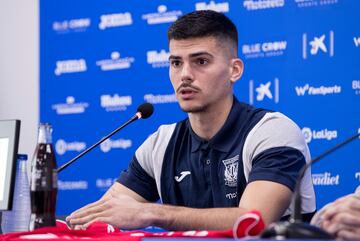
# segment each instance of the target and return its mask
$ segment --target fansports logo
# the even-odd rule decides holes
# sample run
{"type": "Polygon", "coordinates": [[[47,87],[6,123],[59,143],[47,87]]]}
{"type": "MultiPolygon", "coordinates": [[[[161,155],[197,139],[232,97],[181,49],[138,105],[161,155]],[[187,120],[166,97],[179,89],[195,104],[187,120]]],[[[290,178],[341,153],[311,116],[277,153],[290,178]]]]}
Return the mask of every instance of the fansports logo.
{"type": "Polygon", "coordinates": [[[66,153],[68,151],[74,151],[79,152],[85,149],[86,147],[86,143],[84,142],[75,141],[73,142],[66,142],[65,140],[61,139],[57,140],[57,141],[55,145],[55,149],[57,153],[57,154],[62,155],[66,153]]]}
{"type": "Polygon", "coordinates": [[[88,189],[88,182],[83,180],[75,181],[66,181],[58,180],[58,189],[61,190],[84,190],[88,189]]]}
{"type": "Polygon", "coordinates": [[[158,104],[173,103],[177,102],[176,96],[175,94],[161,95],[147,94],[145,95],[144,96],[144,100],[149,103],[154,104],[158,104]]]}
{"type": "Polygon", "coordinates": [[[287,41],[283,40],[279,41],[277,41],[258,43],[246,44],[242,45],[242,53],[245,57],[246,58],[257,58],[270,57],[279,56],[283,55],[286,50],[287,46],[287,41]]]}
{"type": "Polygon", "coordinates": [[[309,58],[309,53],[311,55],[310,56],[321,55],[328,55],[329,57],[333,57],[334,55],[334,32],[329,30],[329,34],[323,34],[315,36],[312,36],[307,33],[304,33],[302,39],[303,37],[303,51],[302,55],[303,59],[305,59],[309,58]]]}
{"type": "Polygon", "coordinates": [[[354,91],[356,95],[360,94],[360,80],[353,80],[352,83],[352,88],[354,91]]]}
{"type": "Polygon", "coordinates": [[[336,4],[341,0],[295,0],[295,2],[299,8],[310,7],[315,7],[327,5],[336,4]]]}
{"type": "Polygon", "coordinates": [[[305,86],[296,86],[295,89],[297,96],[314,95],[328,95],[337,94],[341,93],[341,86],[336,85],[332,86],[323,86],[317,87],[311,86],[308,84],[303,85],[305,86]]]}
{"type": "Polygon", "coordinates": [[[83,59],[74,59],[72,60],[65,60],[57,61],[56,64],[56,68],[54,72],[56,76],[57,75],[58,76],[65,73],[70,73],[85,72],[87,69],[86,61],[83,59]]]}
{"type": "Polygon", "coordinates": [[[285,0],[244,0],[243,3],[244,8],[249,11],[261,10],[266,9],[270,9],[284,7],[285,3],[285,0]]]}
{"type": "Polygon", "coordinates": [[[339,185],[340,181],[340,177],[339,174],[335,175],[333,175],[329,172],[324,172],[326,173],[312,174],[312,176],[313,184],[317,186],[330,186],[339,185]]]}
{"type": "Polygon", "coordinates": [[[90,28],[91,20],[90,18],[81,18],[79,19],[75,19],[60,21],[55,21],[52,26],[54,31],[58,33],[81,32],[82,32],[86,31],[89,26],[90,28]]]}
{"type": "Polygon", "coordinates": [[[360,45],[360,37],[354,37],[353,39],[355,46],[355,47],[359,47],[360,45]]]}
{"type": "Polygon", "coordinates": [[[306,142],[309,143],[313,140],[327,140],[329,141],[333,139],[336,139],[338,135],[337,130],[330,130],[326,129],[320,130],[313,130],[309,129],[311,128],[305,127],[301,129],[304,136],[306,142]]]}
{"type": "Polygon", "coordinates": [[[117,94],[112,95],[114,96],[108,95],[101,95],[100,100],[102,109],[103,107],[107,112],[113,111],[123,111],[127,109],[127,107],[132,105],[132,97],[130,96],[120,96],[117,94]]]}
{"type": "Polygon", "coordinates": [[[166,23],[170,23],[175,21],[179,18],[178,17],[182,15],[182,13],[180,10],[176,10],[168,11],[166,5],[159,5],[157,9],[158,12],[156,13],[150,13],[142,15],[142,19],[147,21],[147,22],[149,25],[166,23]]]}
{"type": "Polygon", "coordinates": [[[108,139],[107,140],[101,143],[100,146],[101,152],[102,150],[105,154],[113,149],[127,149],[131,147],[132,145],[132,141],[128,139],[120,139],[116,140],[108,139]]]}
{"type": "Polygon", "coordinates": [[[151,65],[152,65],[153,68],[169,67],[169,59],[170,53],[163,49],[158,52],[155,50],[147,51],[147,63],[151,65]]]}
{"type": "Polygon", "coordinates": [[[104,30],[107,28],[121,27],[122,26],[132,25],[133,22],[131,13],[127,12],[123,13],[118,13],[105,15],[101,15],[100,18],[99,29],[104,30]]]}
{"type": "Polygon", "coordinates": [[[229,3],[227,2],[216,3],[215,1],[211,1],[207,4],[206,2],[199,2],[195,4],[195,7],[197,11],[200,10],[211,10],[219,12],[225,13],[229,12],[229,3]]]}
{"type": "Polygon", "coordinates": [[[131,67],[131,65],[135,60],[135,58],[133,57],[127,57],[119,58],[121,57],[119,52],[115,51],[111,53],[111,59],[107,59],[101,60],[96,62],[96,65],[99,66],[102,71],[106,71],[122,69],[127,69],[131,67]]]}
{"type": "Polygon", "coordinates": [[[272,81],[270,81],[263,83],[259,83],[259,85],[255,88],[255,92],[254,89],[254,80],[250,80],[249,83],[249,100],[250,104],[254,104],[254,93],[256,96],[256,101],[263,101],[266,99],[273,101],[276,103],[280,102],[279,101],[279,80],[280,79],[276,78],[272,81]]]}
{"type": "Polygon", "coordinates": [[[81,102],[77,103],[75,102],[75,98],[72,96],[68,96],[66,99],[66,103],[61,103],[52,105],[52,109],[56,110],[56,113],[59,115],[72,114],[79,114],[84,113],[86,108],[88,108],[89,104],[86,102],[81,102]]]}

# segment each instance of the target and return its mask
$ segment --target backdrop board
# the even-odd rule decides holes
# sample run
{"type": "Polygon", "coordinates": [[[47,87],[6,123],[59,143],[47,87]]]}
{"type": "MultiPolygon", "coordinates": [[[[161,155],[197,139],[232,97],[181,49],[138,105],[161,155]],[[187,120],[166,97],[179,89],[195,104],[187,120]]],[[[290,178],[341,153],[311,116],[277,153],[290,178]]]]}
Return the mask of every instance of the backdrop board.
{"type": "MultiPolygon", "coordinates": [[[[172,123],[187,117],[178,107],[168,75],[168,56],[167,29],[179,16],[197,9],[211,9],[223,12],[235,22],[239,31],[239,54],[245,65],[244,76],[235,86],[236,95],[240,100],[254,105],[282,112],[297,122],[305,136],[313,158],[348,137],[360,131],[360,29],[358,25],[360,21],[360,0],[241,0],[214,1],[190,0],[114,1],[55,0],[40,2],[40,121],[53,123],[53,139],[59,166],[71,159],[133,115],[138,104],[146,101],[155,104],[155,113],[150,119],[138,121],[125,129],[59,174],[59,189],[57,214],[65,215],[84,205],[99,198],[111,185],[131,159],[137,147],[161,124],[172,123]]],[[[313,180],[316,190],[318,207],[354,190],[360,181],[360,141],[355,141],[313,166],[313,180]]]]}

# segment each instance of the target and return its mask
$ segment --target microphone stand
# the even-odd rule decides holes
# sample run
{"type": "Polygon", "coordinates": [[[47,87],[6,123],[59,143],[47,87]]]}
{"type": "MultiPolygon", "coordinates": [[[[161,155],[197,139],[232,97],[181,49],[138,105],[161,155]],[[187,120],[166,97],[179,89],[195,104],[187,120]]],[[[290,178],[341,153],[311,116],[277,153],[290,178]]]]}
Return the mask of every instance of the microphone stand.
{"type": "Polygon", "coordinates": [[[133,117],[126,122],[125,123],[114,130],[109,134],[94,144],[92,146],[81,153],[68,162],[64,164],[56,170],[57,172],[58,173],[62,171],[65,168],[90,151],[103,142],[128,125],[136,120],[140,119],[142,114],[136,113],[133,117]]]}
{"type": "Polygon", "coordinates": [[[349,138],[330,149],[320,155],[308,163],[300,170],[294,192],[295,196],[293,202],[293,212],[291,216],[290,221],[287,221],[270,224],[268,228],[261,234],[261,238],[282,239],[280,240],[287,239],[334,239],[334,237],[330,234],[324,230],[316,226],[311,225],[302,221],[301,210],[301,197],[300,193],[301,181],[306,171],[312,164],[317,162],[324,157],[338,149],[349,143],[360,136],[360,133],[357,133],[349,138]]]}

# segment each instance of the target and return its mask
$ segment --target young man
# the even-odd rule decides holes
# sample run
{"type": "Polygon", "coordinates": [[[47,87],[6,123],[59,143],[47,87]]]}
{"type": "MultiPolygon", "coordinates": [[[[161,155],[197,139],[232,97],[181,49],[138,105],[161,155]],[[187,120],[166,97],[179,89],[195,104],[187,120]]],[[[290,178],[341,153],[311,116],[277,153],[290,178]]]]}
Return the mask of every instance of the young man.
{"type": "MultiPolygon", "coordinates": [[[[273,222],[290,213],[290,201],[299,170],[310,158],[307,146],[300,130],[290,119],[277,112],[270,112],[241,103],[233,96],[233,85],[242,76],[243,64],[237,54],[237,31],[235,25],[223,14],[212,11],[196,11],[180,18],[171,26],[168,32],[170,55],[170,79],[182,110],[188,113],[188,118],[172,125],[163,125],[138,148],[128,170],[122,173],[118,180],[99,201],[88,205],[71,214],[67,220],[78,228],[86,228],[92,221],[102,221],[123,228],[140,228],[152,225],[172,230],[217,229],[231,228],[238,217],[249,210],[256,209],[261,212],[266,223],[273,222]],[[160,198],[163,204],[154,203],[160,198]]],[[[303,213],[315,212],[315,198],[309,170],[304,177],[301,193],[303,201],[303,213]]]]}

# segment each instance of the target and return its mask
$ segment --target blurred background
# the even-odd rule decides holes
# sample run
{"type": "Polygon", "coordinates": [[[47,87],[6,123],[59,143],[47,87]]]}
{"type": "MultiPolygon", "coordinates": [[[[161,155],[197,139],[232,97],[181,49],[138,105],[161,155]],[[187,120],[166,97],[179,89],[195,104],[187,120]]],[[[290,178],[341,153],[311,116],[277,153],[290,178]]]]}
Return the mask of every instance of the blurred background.
{"type": "MultiPolygon", "coordinates": [[[[294,120],[303,132],[313,158],[360,130],[360,14],[360,0],[252,0],[204,1],[200,0],[108,1],[62,0],[44,1],[2,0],[0,4],[0,119],[18,118],[22,121],[19,153],[29,154],[31,158],[36,142],[37,127],[39,122],[50,122],[53,126],[53,141],[59,166],[71,159],[132,116],[139,104],[149,102],[154,104],[155,112],[151,119],[138,121],[122,131],[59,174],[58,215],[65,215],[85,204],[99,198],[116,179],[122,170],[126,168],[136,149],[159,125],[173,123],[186,117],[177,104],[168,76],[168,56],[167,29],[179,16],[195,10],[210,9],[224,13],[237,24],[239,35],[239,55],[246,65],[244,75],[235,86],[235,94],[239,100],[260,107],[282,112],[294,120]]],[[[318,207],[354,190],[360,183],[360,142],[356,141],[328,156],[313,166],[313,180],[316,190],[318,207]]]]}

